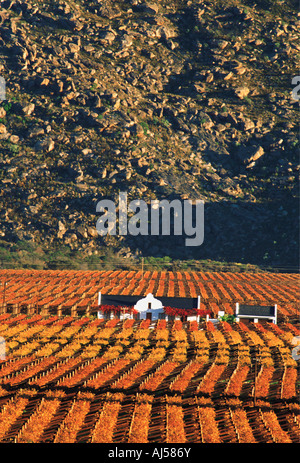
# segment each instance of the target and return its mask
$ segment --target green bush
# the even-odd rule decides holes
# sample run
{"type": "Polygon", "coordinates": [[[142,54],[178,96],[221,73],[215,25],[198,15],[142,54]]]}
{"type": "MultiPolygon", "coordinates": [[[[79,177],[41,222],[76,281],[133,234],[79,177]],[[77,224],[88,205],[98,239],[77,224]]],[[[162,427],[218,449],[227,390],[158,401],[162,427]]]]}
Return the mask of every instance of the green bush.
{"type": "Polygon", "coordinates": [[[220,317],[221,320],[231,324],[235,322],[235,317],[236,319],[235,315],[225,314],[224,316],[220,317]]]}

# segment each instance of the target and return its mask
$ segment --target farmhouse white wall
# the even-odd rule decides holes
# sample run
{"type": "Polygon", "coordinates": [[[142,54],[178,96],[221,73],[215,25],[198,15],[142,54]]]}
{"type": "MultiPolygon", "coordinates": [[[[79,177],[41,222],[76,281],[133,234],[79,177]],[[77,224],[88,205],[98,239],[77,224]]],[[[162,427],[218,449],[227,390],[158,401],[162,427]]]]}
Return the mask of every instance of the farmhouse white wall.
{"type": "Polygon", "coordinates": [[[151,316],[152,320],[158,320],[159,316],[159,314],[164,314],[163,306],[161,302],[158,299],[154,298],[153,294],[149,293],[146,297],[141,299],[135,304],[134,309],[138,311],[140,315],[140,319],[145,319],[147,318],[147,314],[151,313],[151,316]]]}

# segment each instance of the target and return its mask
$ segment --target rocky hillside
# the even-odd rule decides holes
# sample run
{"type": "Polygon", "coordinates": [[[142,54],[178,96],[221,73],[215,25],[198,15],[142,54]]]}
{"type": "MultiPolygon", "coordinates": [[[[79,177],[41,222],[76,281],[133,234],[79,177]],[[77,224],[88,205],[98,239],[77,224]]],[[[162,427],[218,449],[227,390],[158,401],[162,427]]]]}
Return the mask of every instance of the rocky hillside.
{"type": "Polygon", "coordinates": [[[56,261],[93,263],[108,255],[169,257],[173,259],[207,259],[292,269],[298,265],[298,190],[299,158],[298,119],[299,102],[292,97],[292,78],[298,74],[299,55],[298,2],[291,0],[192,0],[65,0],[2,0],[0,14],[0,75],[6,81],[6,99],[0,102],[0,219],[0,260],[47,267],[56,261]],[[97,219],[96,204],[101,198],[117,200],[120,191],[128,192],[128,199],[203,199],[205,203],[205,242],[199,247],[186,247],[182,237],[120,236],[100,238],[95,227],[97,219]]]}

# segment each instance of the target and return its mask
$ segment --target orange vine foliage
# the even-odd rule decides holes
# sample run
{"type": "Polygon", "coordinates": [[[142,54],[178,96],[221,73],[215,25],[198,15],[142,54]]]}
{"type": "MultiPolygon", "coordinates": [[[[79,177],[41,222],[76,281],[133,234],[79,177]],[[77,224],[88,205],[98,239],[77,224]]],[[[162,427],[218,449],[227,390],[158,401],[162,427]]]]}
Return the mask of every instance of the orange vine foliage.
{"type": "Polygon", "coordinates": [[[197,398],[198,408],[198,412],[201,430],[202,442],[205,443],[221,443],[222,441],[220,437],[218,427],[215,418],[215,411],[213,407],[212,408],[212,403],[210,399],[202,398],[197,398]]]}
{"type": "Polygon", "coordinates": [[[153,397],[146,394],[141,394],[138,398],[138,402],[135,406],[134,412],[130,429],[128,443],[148,443],[148,437],[149,423],[152,406],[153,397]]]}
{"type": "Polygon", "coordinates": [[[92,436],[91,443],[108,443],[112,442],[113,431],[115,426],[123,397],[123,394],[118,394],[117,397],[114,397],[114,400],[110,401],[108,396],[108,400],[104,404],[99,418],[95,426],[92,436]],[[118,397],[118,400],[115,399],[118,397]]]}
{"type": "Polygon", "coordinates": [[[102,370],[98,373],[97,373],[95,378],[92,378],[87,381],[86,386],[89,387],[99,388],[113,378],[116,374],[118,372],[121,370],[130,363],[130,360],[122,359],[121,359],[114,362],[109,366],[102,371],[102,370]]]}
{"type": "MultiPolygon", "coordinates": [[[[274,367],[264,366],[263,366],[260,371],[257,378],[256,385],[256,393],[257,397],[266,397],[268,393],[269,389],[269,385],[271,381],[274,371],[274,367]]],[[[254,395],[254,391],[253,389],[253,393],[254,395]]]]}
{"type": "Polygon", "coordinates": [[[277,416],[273,410],[269,410],[261,409],[261,412],[262,418],[266,426],[270,431],[275,443],[292,443],[292,442],[287,433],[280,427],[277,416]]]}
{"type": "Polygon", "coordinates": [[[145,381],[140,387],[141,390],[146,389],[148,390],[155,391],[167,375],[168,376],[178,365],[178,363],[170,361],[166,361],[147,381],[145,381]]]}
{"type": "Polygon", "coordinates": [[[239,396],[240,394],[243,383],[246,379],[250,368],[248,365],[238,365],[236,369],[230,379],[227,387],[225,391],[227,395],[232,395],[239,396]]]}
{"type": "Polygon", "coordinates": [[[186,441],[185,433],[184,428],[184,419],[182,407],[181,408],[180,404],[168,403],[166,413],[167,411],[167,443],[185,443],[186,441]]]}
{"type": "Polygon", "coordinates": [[[22,413],[24,409],[28,402],[28,398],[22,397],[17,396],[11,400],[8,404],[3,407],[0,414],[0,441],[2,440],[6,433],[9,429],[11,425],[22,413]]]}
{"type": "MultiPolygon", "coordinates": [[[[299,434],[300,422],[299,416],[297,363],[292,357],[293,338],[298,331],[295,325],[284,323],[245,324],[241,322],[230,325],[220,322],[215,326],[211,323],[171,323],[161,320],[156,323],[145,320],[110,321],[54,317],[43,319],[39,316],[31,317],[0,314],[0,331],[5,337],[8,355],[0,364],[0,442],[43,442],[50,439],[54,442],[101,442],[126,441],[132,443],[153,441],[154,437],[165,443],[183,443],[195,437],[197,441],[218,443],[227,441],[244,443],[261,442],[295,442],[299,434]],[[122,396],[117,391],[123,392],[131,399],[122,406],[122,396]],[[253,403],[254,392],[257,400],[253,403]]],[[[218,297],[230,288],[219,288],[218,297]]],[[[214,301],[214,313],[222,307],[214,301]]],[[[191,286],[196,280],[192,279],[187,280],[191,286]]],[[[212,290],[207,286],[208,295],[212,290]]]]}
{"type": "MultiPolygon", "coordinates": [[[[51,391],[47,393],[45,398],[43,398],[39,407],[30,418],[22,429],[21,433],[17,439],[17,443],[35,443],[40,442],[40,439],[44,430],[47,426],[57,410],[60,404],[60,400],[51,391]]],[[[61,396],[64,393],[60,393],[61,396]]]]}
{"type": "Polygon", "coordinates": [[[230,409],[231,416],[238,436],[239,443],[256,443],[256,440],[253,434],[253,432],[248,420],[246,412],[242,407],[242,403],[239,400],[235,401],[235,399],[229,401],[230,409]]]}
{"type": "Polygon", "coordinates": [[[191,380],[203,366],[204,365],[198,362],[192,362],[174,381],[171,385],[170,388],[172,391],[181,392],[185,391],[187,387],[191,380]]]}
{"type": "Polygon", "coordinates": [[[123,377],[118,380],[112,387],[113,388],[121,389],[120,388],[126,389],[133,385],[137,380],[139,378],[143,375],[154,366],[156,362],[154,361],[146,360],[134,366],[134,368],[127,374],[123,377]]]}
{"type": "MultiPolygon", "coordinates": [[[[90,400],[84,400],[84,396],[81,394],[77,401],[74,401],[73,405],[67,416],[62,424],[59,429],[55,437],[54,442],[57,443],[72,443],[76,442],[76,436],[78,432],[84,421],[85,417],[88,412],[90,408],[90,400]]],[[[94,396],[90,395],[90,399],[94,396]]]]}
{"type": "Polygon", "coordinates": [[[297,396],[296,382],[298,377],[297,370],[296,368],[289,367],[285,368],[285,369],[282,381],[281,393],[281,397],[285,399],[289,399],[297,396]]]}
{"type": "Polygon", "coordinates": [[[216,382],[219,378],[223,372],[226,367],[226,364],[213,364],[211,368],[208,371],[202,380],[197,389],[197,392],[203,392],[207,394],[211,394],[215,388],[216,382]]]}

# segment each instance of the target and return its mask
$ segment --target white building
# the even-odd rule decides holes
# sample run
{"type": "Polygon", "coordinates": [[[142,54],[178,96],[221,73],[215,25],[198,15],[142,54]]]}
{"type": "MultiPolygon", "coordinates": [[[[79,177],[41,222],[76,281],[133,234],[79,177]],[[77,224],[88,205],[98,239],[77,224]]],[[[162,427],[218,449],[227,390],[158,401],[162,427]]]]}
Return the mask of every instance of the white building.
{"type": "Polygon", "coordinates": [[[154,298],[154,297],[150,292],[147,296],[137,301],[138,302],[134,305],[134,309],[139,313],[139,317],[141,320],[144,319],[157,320],[161,318],[166,318],[164,310],[162,303],[159,299],[154,298]]]}
{"type": "MultiPolygon", "coordinates": [[[[137,313],[137,318],[141,320],[146,319],[154,320],[163,319],[169,320],[169,318],[163,307],[171,306],[177,309],[177,305],[185,306],[180,308],[186,308],[186,310],[194,308],[200,309],[200,296],[197,298],[174,298],[162,297],[161,299],[155,298],[150,292],[147,296],[140,298],[139,297],[125,296],[102,295],[99,291],[98,300],[98,304],[99,308],[98,313],[98,318],[114,318],[114,314],[112,310],[109,315],[101,310],[101,305],[108,303],[112,306],[119,306],[119,311],[120,319],[130,318],[134,318],[134,313],[130,312],[129,307],[132,307],[137,313]],[[176,305],[172,305],[172,300],[173,302],[176,305]],[[177,303],[181,299],[180,304],[177,303]]],[[[190,314],[192,315],[187,315],[187,321],[200,321],[200,315],[190,314]]],[[[174,319],[181,319],[178,314],[174,319]]]]}

